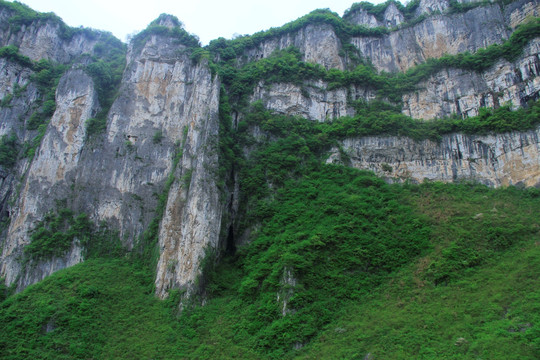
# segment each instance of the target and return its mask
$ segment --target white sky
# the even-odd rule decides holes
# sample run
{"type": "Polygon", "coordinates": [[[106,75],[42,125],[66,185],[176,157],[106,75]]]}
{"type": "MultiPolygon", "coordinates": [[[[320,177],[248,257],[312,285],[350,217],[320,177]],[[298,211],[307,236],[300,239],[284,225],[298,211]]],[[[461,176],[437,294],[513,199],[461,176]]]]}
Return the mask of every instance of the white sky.
{"type": "MultiPolygon", "coordinates": [[[[126,36],[141,31],[162,13],[174,15],[185,24],[185,29],[199,37],[203,45],[218,37],[231,38],[235,33],[243,35],[250,34],[273,27],[279,27],[318,8],[329,8],[340,15],[354,3],[362,0],[243,0],[18,0],[37,11],[44,12],[53,12],[62,18],[67,25],[74,27],[82,26],[111,32],[122,41],[126,41],[126,36]]],[[[375,5],[385,0],[371,0],[375,5]]]]}

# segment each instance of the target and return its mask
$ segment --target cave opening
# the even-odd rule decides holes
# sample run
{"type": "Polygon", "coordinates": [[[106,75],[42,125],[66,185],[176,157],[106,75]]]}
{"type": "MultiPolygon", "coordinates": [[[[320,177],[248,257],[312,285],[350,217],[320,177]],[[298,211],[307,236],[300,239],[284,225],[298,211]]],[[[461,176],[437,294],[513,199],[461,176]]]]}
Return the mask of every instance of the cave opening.
{"type": "Polygon", "coordinates": [[[236,248],[234,235],[233,226],[231,225],[228,230],[228,234],[226,240],[226,246],[225,250],[227,255],[234,255],[236,251],[236,248]]]}

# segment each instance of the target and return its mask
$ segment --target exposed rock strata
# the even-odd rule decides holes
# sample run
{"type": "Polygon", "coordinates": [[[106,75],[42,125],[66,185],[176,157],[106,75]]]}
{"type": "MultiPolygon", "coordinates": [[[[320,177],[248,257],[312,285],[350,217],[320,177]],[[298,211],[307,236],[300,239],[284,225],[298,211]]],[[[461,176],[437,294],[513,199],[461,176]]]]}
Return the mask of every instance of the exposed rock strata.
{"type": "Polygon", "coordinates": [[[15,32],[9,24],[8,20],[12,13],[6,9],[0,9],[0,47],[10,45],[16,46],[22,55],[29,57],[31,60],[38,61],[42,59],[50,60],[61,63],[68,63],[83,54],[94,54],[94,48],[102,34],[97,32],[77,32],[73,36],[61,33],[59,21],[50,20],[42,21],[35,21],[28,25],[22,24],[15,32]]]}
{"type": "MultiPolygon", "coordinates": [[[[200,273],[200,262],[208,249],[224,248],[222,226],[232,232],[240,191],[237,174],[230,175],[235,182],[227,194],[218,188],[219,101],[221,84],[204,59],[196,64],[174,38],[154,35],[129,46],[126,68],[118,96],[108,114],[106,132],[87,137],[85,122],[99,110],[92,79],[76,66],[62,77],[56,93],[57,108],[33,159],[21,159],[12,170],[0,169],[0,217],[9,215],[11,222],[1,241],[0,273],[9,285],[16,282],[19,290],[57,270],[83,261],[82,250],[76,240],[64,257],[35,262],[23,272],[19,261],[30,236],[29,231],[49,211],[56,210],[56,200],[62,200],[77,213],[86,213],[95,222],[105,221],[118,231],[124,245],[132,250],[156,215],[157,197],[164,194],[168,179],[172,179],[159,229],[159,256],[155,283],[157,296],[166,297],[170,288],[181,288],[190,293],[200,273]],[[14,192],[21,177],[20,192],[14,192]],[[178,163],[173,159],[181,151],[178,163]]],[[[534,131],[487,136],[447,135],[438,143],[393,137],[369,137],[344,140],[340,147],[348,153],[351,166],[372,170],[392,181],[428,179],[446,181],[473,180],[493,186],[516,184],[537,187],[540,183],[539,128],[534,131]]],[[[456,14],[448,14],[448,1],[422,0],[416,12],[431,15],[413,27],[404,23],[404,17],[394,4],[387,8],[382,22],[366,12],[350,19],[368,26],[385,26],[393,30],[383,37],[360,37],[352,39],[352,44],[380,70],[403,71],[431,57],[476,50],[505,40],[516,26],[539,13],[539,0],[518,0],[503,8],[495,4],[456,14]]],[[[404,96],[404,113],[414,117],[428,119],[456,113],[466,116],[475,115],[482,106],[498,106],[508,102],[517,107],[539,96],[540,44],[537,40],[530,43],[521,57],[511,64],[503,60],[481,74],[452,69],[441,71],[420,85],[418,91],[404,96]]],[[[330,90],[324,81],[308,81],[302,85],[258,83],[249,101],[261,100],[265,107],[282,114],[301,116],[314,121],[324,121],[355,114],[349,101],[361,99],[368,101],[376,98],[376,91],[363,85],[330,90]]],[[[7,12],[0,10],[0,46],[13,44],[33,60],[46,59],[67,64],[87,53],[92,54],[96,40],[80,33],[67,37],[61,35],[59,25],[53,21],[35,22],[14,32],[9,29],[7,12]]],[[[346,69],[341,40],[329,24],[311,24],[299,30],[267,40],[246,50],[240,64],[269,56],[276,50],[297,46],[304,60],[332,69],[346,69]]],[[[15,92],[16,85],[24,90],[0,111],[0,135],[15,133],[21,142],[32,140],[37,132],[25,129],[24,122],[35,109],[35,103],[42,96],[30,80],[32,70],[0,58],[0,99],[15,92]]],[[[327,161],[344,161],[335,148],[327,161]]],[[[177,24],[164,18],[161,25],[171,27],[177,24]]]]}
{"type": "Polygon", "coordinates": [[[63,76],[58,86],[56,97],[57,108],[53,116],[43,139],[39,150],[29,168],[21,190],[19,199],[13,211],[6,241],[3,245],[0,273],[5,277],[8,284],[14,283],[18,275],[22,275],[17,287],[22,288],[47,276],[61,268],[72,265],[81,260],[80,248],[75,246],[65,258],[40,263],[39,266],[31,263],[24,275],[20,273],[21,269],[19,261],[23,254],[23,247],[29,243],[29,232],[45,214],[55,208],[55,201],[67,196],[69,187],[74,181],[73,173],[81,166],[80,161],[85,133],[84,122],[94,114],[97,108],[97,97],[91,78],[80,70],[73,70],[63,76]]]}
{"type": "MultiPolygon", "coordinates": [[[[368,137],[348,139],[341,144],[350,159],[350,165],[357,168],[370,170],[393,181],[405,181],[421,182],[426,179],[436,181],[450,182],[459,181],[473,181],[496,187],[509,185],[540,186],[540,128],[526,132],[516,132],[504,134],[480,136],[453,134],[444,136],[439,144],[428,140],[416,142],[408,138],[396,137],[368,137]]],[[[334,149],[327,161],[329,162],[342,161],[339,150],[334,149]]]]}
{"type": "Polygon", "coordinates": [[[329,25],[324,24],[322,25],[309,25],[295,32],[289,33],[279,37],[267,40],[258,45],[246,50],[245,54],[248,61],[253,61],[270,56],[275,50],[282,50],[293,46],[299,49],[303,56],[302,60],[308,62],[319,64],[328,69],[333,68],[343,70],[345,67],[343,59],[339,55],[342,45],[333,28],[329,25]]]}
{"type": "Polygon", "coordinates": [[[404,95],[403,100],[404,106],[403,113],[415,118],[426,119],[438,118],[455,114],[459,114],[463,116],[476,116],[481,107],[495,108],[505,104],[511,104],[514,109],[526,105],[528,101],[538,99],[540,95],[540,39],[536,39],[525,48],[524,53],[519,59],[512,63],[502,59],[485,72],[480,73],[456,69],[449,69],[440,72],[426,81],[419,84],[417,92],[404,95]]]}

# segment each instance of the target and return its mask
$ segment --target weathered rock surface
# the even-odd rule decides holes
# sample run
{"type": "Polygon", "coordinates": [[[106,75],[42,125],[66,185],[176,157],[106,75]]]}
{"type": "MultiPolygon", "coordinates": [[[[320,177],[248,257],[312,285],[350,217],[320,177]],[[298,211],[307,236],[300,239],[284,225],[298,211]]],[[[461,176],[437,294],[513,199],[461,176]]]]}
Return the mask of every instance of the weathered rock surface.
{"type": "MultiPolygon", "coordinates": [[[[357,168],[370,170],[393,181],[405,181],[421,182],[426,179],[436,181],[450,182],[471,180],[495,187],[509,185],[540,186],[540,128],[526,132],[516,132],[504,134],[480,136],[453,134],[444,136],[439,144],[428,140],[416,142],[408,138],[396,137],[368,137],[347,139],[340,144],[350,157],[350,165],[357,168]]],[[[334,149],[326,162],[341,162],[339,150],[334,149]]]]}
{"type": "Polygon", "coordinates": [[[69,255],[64,258],[41,263],[36,267],[29,265],[25,274],[20,273],[21,269],[18,257],[22,257],[24,246],[29,243],[29,232],[44,215],[55,208],[55,201],[65,198],[69,192],[69,187],[74,181],[72,174],[80,165],[80,160],[85,132],[84,122],[94,114],[98,105],[93,83],[89,76],[80,70],[75,70],[67,73],[62,78],[58,86],[56,96],[57,107],[43,139],[39,150],[29,168],[17,203],[13,209],[7,238],[4,242],[2,254],[0,258],[1,267],[0,274],[5,277],[8,284],[14,283],[18,275],[22,275],[18,284],[18,288],[22,288],[49,275],[61,268],[75,264],[81,260],[80,248],[74,246],[69,255]]]}
{"type": "MultiPolygon", "coordinates": [[[[147,35],[146,39],[130,44],[127,55],[127,63],[119,93],[108,113],[105,133],[87,135],[85,121],[97,113],[99,106],[92,79],[76,65],[62,77],[56,93],[56,110],[34,158],[19,160],[13,170],[0,169],[0,217],[9,215],[11,222],[1,239],[0,276],[21,289],[60,269],[84,261],[80,245],[75,241],[65,256],[30,263],[24,270],[19,261],[29,240],[31,229],[61,200],[76,213],[85,213],[96,223],[104,221],[117,230],[124,245],[135,252],[137,243],[156,215],[161,213],[158,235],[159,256],[155,282],[157,295],[164,298],[170,289],[181,288],[192,294],[206,249],[225,248],[222,227],[233,233],[240,189],[233,169],[228,190],[218,187],[219,103],[221,84],[204,59],[197,63],[190,58],[185,47],[166,35],[147,35]],[[157,209],[159,196],[167,197],[163,209],[157,209]],[[14,192],[21,177],[20,192],[14,192]]],[[[527,186],[540,186],[540,129],[527,132],[485,136],[447,135],[439,143],[394,137],[373,137],[346,139],[340,147],[347,152],[352,166],[372,170],[392,181],[429,179],[446,181],[475,180],[493,186],[520,184],[527,186]]],[[[381,71],[403,71],[429,58],[479,49],[505,40],[516,26],[539,13],[539,0],[518,0],[503,8],[495,4],[456,14],[448,14],[448,1],[422,0],[417,14],[432,14],[414,26],[404,25],[404,17],[393,3],[387,8],[381,21],[367,13],[352,14],[351,20],[371,27],[384,26],[394,29],[386,36],[352,38],[353,45],[381,71]]],[[[483,74],[452,69],[441,71],[420,85],[418,91],[404,96],[404,114],[429,119],[455,113],[474,116],[482,106],[497,106],[509,102],[516,108],[539,96],[540,44],[538,40],[530,43],[522,57],[512,63],[502,60],[483,74]]],[[[375,90],[362,86],[329,90],[327,82],[311,80],[302,85],[258,83],[249,101],[261,101],[265,107],[282,114],[297,115],[316,121],[324,121],[354,114],[350,100],[372,100],[377,96],[375,90]]],[[[20,52],[34,60],[47,59],[66,64],[86,53],[92,54],[97,39],[78,32],[72,36],[62,36],[58,22],[48,20],[24,25],[16,31],[11,31],[7,11],[0,11],[0,46],[11,44],[20,47],[20,52]]],[[[293,46],[299,49],[303,60],[321,65],[328,69],[346,69],[343,46],[334,29],[328,24],[310,24],[299,30],[267,40],[246,50],[240,64],[269,56],[275,51],[293,46]]],[[[0,58],[0,99],[23,88],[0,113],[0,135],[15,133],[21,142],[32,140],[37,131],[25,129],[24,122],[36,108],[35,103],[42,96],[30,80],[32,70],[0,58]]],[[[174,27],[179,23],[163,17],[161,26],[174,27]]],[[[334,149],[328,161],[340,161],[340,151],[334,149]]],[[[293,276],[286,273],[284,283],[291,285],[293,276]]],[[[288,295],[284,293],[281,299],[285,310],[288,295]]]]}
{"type": "MultiPolygon", "coordinates": [[[[455,54],[467,51],[474,52],[489,45],[503,42],[511,34],[511,30],[528,18],[540,15],[540,0],[523,0],[511,4],[504,8],[496,5],[476,7],[464,13],[432,15],[414,26],[406,26],[394,31],[387,35],[377,36],[356,37],[351,40],[361,55],[369,59],[378,70],[390,72],[404,71],[431,58],[437,58],[447,54],[455,54]]],[[[425,2],[420,11],[428,13],[443,11],[446,7],[442,5],[444,2],[429,4],[425,2]]]]}
{"type": "Polygon", "coordinates": [[[464,116],[476,116],[481,107],[498,107],[505,104],[511,104],[513,108],[525,106],[529,100],[537,100],[540,96],[540,39],[535,39],[525,48],[523,54],[519,59],[512,63],[502,59],[489,69],[482,73],[457,69],[449,69],[440,72],[426,81],[418,85],[418,91],[403,97],[403,113],[414,118],[431,119],[457,114],[464,116]]]}
{"type": "Polygon", "coordinates": [[[394,3],[390,3],[386,9],[383,14],[382,20],[376,19],[378,18],[364,9],[357,10],[350,13],[344,18],[349,22],[355,25],[359,25],[364,26],[369,28],[382,27],[392,28],[397,26],[404,22],[404,15],[402,14],[394,3]]]}
{"type": "Polygon", "coordinates": [[[83,193],[78,201],[85,204],[94,204],[89,211],[96,218],[116,225],[127,246],[132,246],[149,224],[157,205],[155,195],[162,193],[168,177],[174,171],[175,180],[170,189],[159,236],[160,259],[158,264],[156,284],[157,294],[164,297],[170,287],[190,287],[199,271],[198,262],[203,257],[205,245],[214,245],[218,243],[222,210],[218,201],[217,178],[217,145],[219,93],[220,83],[211,73],[206,62],[194,65],[189,56],[178,51],[182,48],[172,39],[153,35],[140,50],[131,48],[128,53],[128,65],[125,72],[121,92],[109,114],[109,122],[104,143],[93,147],[79,175],[81,185],[87,189],[98,189],[99,194],[93,200],[83,193]],[[183,153],[175,171],[174,158],[179,151],[183,153]]]}
{"type": "Polygon", "coordinates": [[[270,56],[275,50],[282,50],[293,46],[299,49],[303,56],[302,60],[308,62],[319,64],[328,69],[333,68],[343,70],[345,66],[343,60],[339,55],[342,45],[333,28],[330,25],[322,24],[320,25],[309,25],[295,32],[289,33],[279,37],[267,40],[245,51],[247,61],[253,61],[270,56]]]}
{"type": "Polygon", "coordinates": [[[369,59],[378,70],[389,72],[404,71],[431,58],[438,58],[445,54],[455,54],[467,51],[474,52],[489,45],[501,42],[508,38],[509,34],[503,13],[498,5],[497,6],[479,7],[464,13],[449,15],[434,15],[411,27],[405,27],[382,36],[358,37],[352,38],[352,43],[359,51],[361,55],[369,59]]]}
{"type": "Polygon", "coordinates": [[[72,36],[65,34],[64,36],[60,30],[60,22],[52,20],[40,21],[35,21],[28,25],[23,24],[15,31],[9,24],[8,20],[12,13],[6,9],[0,9],[0,28],[0,46],[13,45],[17,47],[22,55],[26,56],[35,61],[43,59],[50,60],[61,63],[68,63],[76,57],[86,53],[93,54],[95,46],[102,35],[96,32],[91,36],[87,36],[90,32],[78,32],[72,36]]]}
{"type": "Polygon", "coordinates": [[[12,211],[10,228],[3,245],[0,275],[5,277],[8,284],[18,280],[18,289],[22,288],[65,266],[70,266],[82,260],[80,247],[74,244],[72,250],[61,259],[52,259],[34,264],[23,273],[18,260],[29,240],[29,232],[46,213],[55,209],[55,200],[66,200],[67,206],[78,212],[85,212],[96,222],[105,221],[118,230],[125,246],[131,248],[154,217],[157,204],[156,196],[162,193],[168,177],[174,169],[174,157],[177,152],[183,153],[174,173],[174,179],[161,225],[160,246],[162,257],[158,266],[157,291],[160,296],[166,296],[168,287],[189,287],[198,274],[198,263],[203,256],[205,245],[218,246],[222,208],[218,200],[217,175],[218,112],[220,83],[211,73],[207,63],[193,64],[188,55],[178,51],[182,49],[173,39],[153,35],[139,48],[131,48],[127,57],[128,62],[119,96],[110,110],[106,133],[94,135],[87,140],[85,121],[96,113],[98,106],[91,79],[82,70],[72,70],[62,78],[57,91],[57,108],[37,153],[26,175],[19,202],[12,211]],[[176,260],[175,268],[166,265],[176,260]]]}
{"type": "Polygon", "coordinates": [[[29,112],[33,105],[39,97],[36,87],[29,81],[33,71],[19,64],[0,57],[0,101],[10,96],[11,98],[8,104],[0,109],[0,136],[15,133],[21,139],[25,136],[20,119],[23,119],[25,114],[29,112]],[[20,92],[20,96],[15,96],[16,89],[20,92]]]}
{"type": "Polygon", "coordinates": [[[251,102],[261,100],[266,108],[270,109],[280,114],[291,115],[298,115],[311,120],[324,121],[328,119],[333,119],[354,114],[354,110],[348,106],[348,92],[355,100],[360,98],[368,100],[375,98],[375,92],[367,89],[353,87],[348,91],[342,88],[328,91],[326,83],[321,81],[313,83],[309,83],[301,87],[290,84],[276,84],[266,85],[262,82],[255,88],[254,93],[251,98],[251,102]]]}

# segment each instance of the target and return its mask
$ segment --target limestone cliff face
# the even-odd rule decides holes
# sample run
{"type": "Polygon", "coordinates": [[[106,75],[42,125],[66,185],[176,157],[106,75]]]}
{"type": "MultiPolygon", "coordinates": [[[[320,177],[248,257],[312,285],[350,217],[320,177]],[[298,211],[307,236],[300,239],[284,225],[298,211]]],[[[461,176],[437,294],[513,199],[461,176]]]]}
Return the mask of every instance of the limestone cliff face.
{"type": "Polygon", "coordinates": [[[256,86],[253,94],[251,97],[251,102],[258,101],[262,101],[266,108],[270,109],[280,114],[291,115],[297,115],[311,120],[322,121],[334,119],[344,116],[350,116],[354,115],[354,111],[348,104],[349,98],[358,99],[371,100],[375,98],[376,92],[367,88],[353,86],[347,89],[343,88],[332,90],[327,90],[328,84],[322,81],[308,82],[301,87],[293,84],[266,84],[262,82],[256,86]]]}
{"type": "MultiPolygon", "coordinates": [[[[496,108],[502,105],[511,104],[513,109],[527,105],[528,100],[537,100],[540,96],[540,40],[536,39],[528,44],[519,58],[512,63],[502,59],[486,71],[479,72],[456,69],[445,69],[417,85],[418,90],[403,95],[403,113],[414,118],[428,120],[457,114],[463,116],[476,116],[482,107],[496,108]]],[[[369,101],[376,97],[376,91],[367,87],[357,86],[328,90],[328,84],[318,80],[318,82],[307,82],[302,86],[290,84],[266,84],[262,82],[257,85],[251,97],[251,101],[261,100],[266,107],[281,114],[299,115],[312,120],[322,121],[355,114],[349,101],[361,99],[369,101]]]]}
{"type": "Polygon", "coordinates": [[[525,48],[522,56],[512,63],[502,59],[486,71],[481,73],[456,69],[448,69],[440,72],[418,86],[419,90],[415,93],[407,94],[403,97],[403,113],[415,118],[432,119],[457,114],[464,116],[476,116],[480,107],[498,107],[504,104],[511,104],[513,108],[525,106],[529,100],[537,100],[540,96],[540,39],[535,39],[525,48]]]}
{"type": "MultiPolygon", "coordinates": [[[[369,59],[378,70],[390,72],[404,71],[431,58],[437,58],[447,54],[455,54],[467,51],[474,52],[495,43],[500,43],[509,37],[513,29],[528,17],[540,15],[540,2],[536,0],[521,0],[503,8],[498,5],[476,7],[464,13],[451,14],[445,13],[430,16],[414,26],[405,26],[382,36],[354,37],[351,42],[359,51],[361,55],[369,59]]],[[[434,12],[446,7],[440,5],[435,7],[424,3],[423,12],[434,12]]]]}
{"type": "Polygon", "coordinates": [[[128,53],[128,65],[125,72],[121,92],[109,115],[109,123],[103,143],[93,148],[85,157],[87,165],[82,167],[79,177],[81,185],[87,189],[96,189],[99,195],[82,194],[78,201],[85,204],[94,203],[89,211],[95,218],[115,224],[127,245],[132,246],[149,224],[157,205],[155,195],[163,192],[164,185],[171,173],[174,177],[160,228],[159,242],[160,256],[156,279],[157,293],[165,297],[170,286],[189,288],[198,274],[198,262],[203,257],[205,245],[217,245],[220,229],[222,211],[218,201],[217,176],[217,147],[219,92],[220,86],[219,79],[211,74],[206,62],[194,64],[173,39],[152,35],[140,49],[131,47],[128,53]],[[182,155],[175,169],[174,158],[180,151],[182,155]]]}
{"type": "Polygon", "coordinates": [[[62,32],[62,28],[60,20],[48,19],[50,20],[37,20],[27,24],[23,24],[19,26],[10,24],[9,19],[14,15],[8,8],[0,8],[0,46],[13,45],[17,47],[22,55],[26,56],[35,61],[43,59],[50,60],[61,63],[68,63],[83,54],[93,54],[95,46],[103,34],[97,32],[87,31],[81,31],[77,32],[73,35],[62,32]]]}
{"type": "MultiPolygon", "coordinates": [[[[36,21],[17,28],[10,21],[10,12],[0,7],[0,46],[16,45],[20,53],[34,60],[46,59],[68,65],[69,70],[62,76],[56,91],[56,109],[33,158],[20,157],[13,168],[0,168],[0,218],[10,218],[9,227],[1,233],[0,277],[21,289],[60,269],[83,261],[83,250],[77,240],[62,257],[30,262],[24,269],[20,261],[35,225],[61,201],[76,213],[86,213],[94,223],[105,222],[118,231],[121,240],[128,249],[137,251],[137,243],[153,219],[159,219],[156,294],[164,299],[170,289],[183,289],[190,295],[201,271],[200,265],[207,249],[223,248],[223,225],[232,233],[241,190],[233,168],[228,189],[218,186],[219,160],[219,111],[221,83],[205,59],[196,62],[172,32],[147,33],[130,44],[126,56],[127,64],[117,96],[106,117],[106,128],[103,133],[87,134],[86,122],[101,110],[95,84],[85,70],[85,54],[93,54],[100,35],[81,31],[69,36],[63,33],[63,26],[54,19],[36,21]]],[[[444,136],[440,143],[393,137],[371,137],[346,139],[330,152],[328,160],[372,170],[391,181],[456,180],[470,179],[494,186],[517,184],[540,187],[540,132],[538,128],[533,131],[481,136],[455,134],[444,136]],[[348,154],[347,159],[340,159],[343,150],[348,154]]],[[[384,71],[403,71],[432,57],[475,50],[506,40],[517,25],[540,13],[539,0],[519,0],[502,7],[497,3],[460,13],[450,13],[449,1],[421,0],[413,16],[426,15],[422,21],[411,26],[395,4],[390,4],[380,19],[364,11],[350,14],[346,20],[369,27],[388,27],[387,36],[351,38],[351,42],[362,56],[384,71]]],[[[482,74],[447,68],[418,85],[419,90],[403,95],[403,113],[416,118],[431,119],[456,113],[465,116],[476,115],[481,106],[495,107],[508,103],[517,108],[540,96],[540,41],[536,39],[529,43],[522,55],[512,63],[502,59],[482,74]]],[[[355,114],[352,101],[377,99],[376,90],[362,84],[338,89],[321,80],[308,80],[301,85],[258,83],[247,102],[261,101],[265,107],[281,114],[296,115],[315,121],[326,121],[355,114]]],[[[246,49],[237,61],[238,66],[270,56],[274,51],[294,46],[300,51],[303,60],[331,69],[345,70],[352,59],[331,25],[316,23],[263,41],[246,49]]],[[[43,99],[32,79],[33,69],[6,58],[0,58],[0,99],[18,92],[0,112],[0,135],[15,134],[20,143],[33,141],[38,133],[25,127],[25,122],[43,99]]],[[[179,23],[165,16],[158,25],[170,29],[179,23]]]]}
{"type": "Polygon", "coordinates": [[[404,22],[404,15],[402,14],[394,3],[390,3],[383,13],[382,20],[380,20],[374,15],[370,13],[364,9],[359,9],[350,13],[345,19],[353,24],[358,25],[364,26],[369,28],[384,27],[392,28],[397,26],[404,22]]]}
{"type": "Polygon", "coordinates": [[[217,175],[218,112],[220,83],[216,76],[212,75],[206,62],[194,63],[174,38],[153,35],[128,49],[127,65],[119,94],[109,113],[106,133],[87,137],[85,121],[96,114],[99,106],[92,81],[82,70],[71,70],[62,77],[56,95],[57,108],[34,159],[25,175],[18,202],[11,208],[11,223],[3,243],[0,273],[9,285],[16,281],[19,290],[59,269],[82,261],[81,249],[76,242],[64,257],[31,264],[24,269],[19,264],[24,247],[29,241],[30,231],[45,214],[56,209],[55,201],[62,200],[78,213],[86,212],[94,222],[105,221],[119,231],[121,239],[128,248],[132,248],[154,216],[157,204],[157,196],[163,193],[167,179],[170,175],[174,177],[161,226],[160,245],[162,256],[158,270],[158,293],[165,297],[170,286],[190,286],[198,273],[198,263],[204,254],[205,245],[218,245],[222,211],[218,200],[217,175]],[[183,153],[176,167],[174,160],[177,153],[183,153]]]}
{"type": "MultiPolygon", "coordinates": [[[[415,26],[398,29],[383,37],[364,37],[351,40],[360,50],[380,71],[403,71],[430,58],[437,58],[445,54],[455,54],[467,51],[473,52],[481,48],[504,41],[516,26],[527,19],[540,13],[540,2],[536,0],[520,0],[503,7],[496,5],[476,7],[464,13],[452,14],[443,13],[430,16],[415,26]]],[[[418,85],[416,91],[403,95],[403,113],[414,118],[431,119],[457,114],[464,116],[476,116],[481,107],[497,107],[508,103],[517,108],[539,97],[539,88],[540,51],[539,40],[535,39],[529,43],[520,57],[512,63],[503,59],[483,73],[456,69],[445,69],[418,85]]],[[[283,114],[300,115],[310,119],[321,121],[355,113],[347,102],[360,99],[370,100],[376,97],[376,92],[368,87],[355,86],[348,89],[327,90],[327,84],[306,82],[302,87],[289,84],[266,84],[262,81],[255,89],[251,101],[262,100],[266,107],[283,114]]],[[[426,14],[448,10],[448,3],[423,1],[415,11],[426,14]]],[[[364,9],[349,15],[348,20],[353,21],[356,15],[371,16],[364,9]]],[[[387,12],[399,11],[394,5],[387,7],[387,12]]]]}
{"type": "Polygon", "coordinates": [[[23,118],[31,110],[32,105],[41,97],[34,84],[30,82],[30,77],[34,72],[30,69],[7,59],[0,59],[0,100],[12,95],[12,98],[8,105],[1,108],[0,115],[0,135],[6,135],[15,132],[20,139],[25,136],[24,132],[22,128],[19,119],[23,118]],[[13,94],[17,88],[22,92],[20,96],[14,98],[13,94]]]}
{"type": "MultiPolygon", "coordinates": [[[[480,182],[493,187],[513,185],[540,186],[540,127],[535,130],[495,135],[478,136],[458,134],[445,135],[439,143],[427,140],[416,142],[408,138],[392,137],[369,137],[346,139],[341,145],[350,158],[350,165],[357,168],[370,170],[392,181],[405,181],[421,182],[426,179],[436,181],[450,182],[467,180],[480,182]]],[[[334,149],[327,161],[331,162],[342,161],[338,150],[334,149]]]]}
{"type": "Polygon", "coordinates": [[[22,288],[41,279],[57,270],[81,261],[80,249],[75,243],[71,252],[64,259],[53,259],[44,263],[30,264],[26,272],[21,273],[20,259],[22,255],[24,246],[29,243],[29,230],[50,211],[55,208],[55,200],[60,200],[62,195],[66,196],[69,192],[69,187],[75,180],[73,174],[79,165],[85,134],[84,121],[92,116],[97,108],[97,98],[91,78],[80,70],[73,70],[63,76],[57,89],[56,99],[57,107],[38,151],[26,174],[26,178],[18,195],[19,200],[12,210],[11,221],[0,259],[1,266],[0,273],[5,277],[8,284],[14,283],[18,275],[22,275],[17,286],[22,288]]]}
{"type": "Polygon", "coordinates": [[[342,44],[331,25],[322,24],[320,25],[309,25],[297,31],[264,41],[256,46],[247,49],[245,53],[247,61],[255,61],[259,59],[267,57],[277,50],[282,50],[292,46],[298,48],[303,55],[303,61],[319,64],[328,69],[334,68],[342,70],[346,67],[344,61],[340,55],[342,44]]]}

